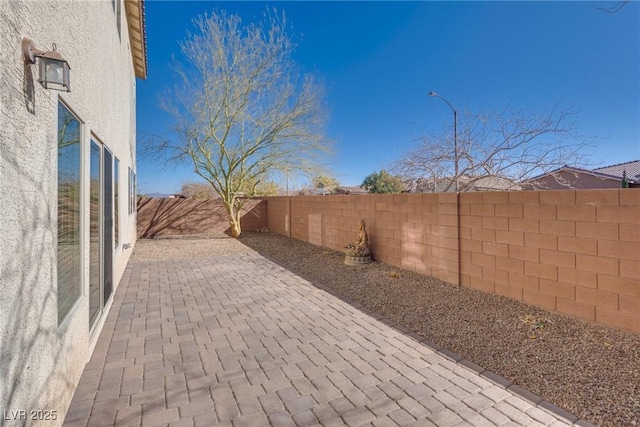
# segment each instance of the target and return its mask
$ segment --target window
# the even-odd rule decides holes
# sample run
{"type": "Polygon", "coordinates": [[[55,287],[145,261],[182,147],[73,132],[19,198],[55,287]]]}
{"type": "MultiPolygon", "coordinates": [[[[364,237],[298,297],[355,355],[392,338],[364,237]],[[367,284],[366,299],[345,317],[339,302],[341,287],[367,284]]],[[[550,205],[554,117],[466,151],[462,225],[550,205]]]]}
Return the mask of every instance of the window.
{"type": "Polygon", "coordinates": [[[119,160],[114,156],[114,236],[115,248],[119,247],[119,192],[119,160]]]}
{"type": "Polygon", "coordinates": [[[57,216],[58,223],[57,232],[57,274],[58,324],[62,322],[80,296],[81,292],[81,279],[80,214],[81,210],[80,206],[81,146],[81,123],[73,113],[63,104],[59,101],[58,106],[58,189],[57,216]]]}

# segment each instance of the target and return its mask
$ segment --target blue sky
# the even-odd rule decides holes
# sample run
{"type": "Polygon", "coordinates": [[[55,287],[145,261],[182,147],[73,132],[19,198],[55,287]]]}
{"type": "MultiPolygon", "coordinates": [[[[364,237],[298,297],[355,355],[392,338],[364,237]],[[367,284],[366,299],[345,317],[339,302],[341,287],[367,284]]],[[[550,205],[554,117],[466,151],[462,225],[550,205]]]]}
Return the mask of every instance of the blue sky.
{"type": "MultiPolygon", "coordinates": [[[[326,135],[335,142],[334,174],[343,185],[359,185],[365,176],[386,166],[403,152],[422,131],[435,132],[451,124],[452,112],[443,101],[427,96],[431,90],[445,97],[459,110],[498,109],[509,103],[515,107],[538,110],[558,102],[576,112],[572,119],[579,133],[597,137],[591,159],[595,166],[640,159],[640,2],[631,2],[614,15],[597,9],[615,4],[604,2],[483,2],[253,2],[165,1],[146,1],[146,15],[149,71],[147,81],[137,81],[137,115],[138,139],[149,133],[159,134],[168,129],[171,118],[159,108],[159,96],[175,82],[171,68],[172,56],[181,57],[178,44],[192,28],[192,19],[215,8],[240,15],[245,22],[258,19],[268,4],[284,11],[300,39],[295,58],[305,69],[317,72],[326,84],[330,117],[326,135]]],[[[138,164],[139,193],[178,193],[182,182],[198,179],[187,167],[165,169],[163,164],[139,157],[138,164]]]]}

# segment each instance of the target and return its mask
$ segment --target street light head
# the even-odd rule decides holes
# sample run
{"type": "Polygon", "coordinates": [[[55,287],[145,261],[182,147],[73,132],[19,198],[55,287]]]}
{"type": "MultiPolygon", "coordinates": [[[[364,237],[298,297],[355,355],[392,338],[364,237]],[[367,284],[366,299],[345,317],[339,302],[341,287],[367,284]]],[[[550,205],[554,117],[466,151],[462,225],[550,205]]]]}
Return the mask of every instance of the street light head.
{"type": "Polygon", "coordinates": [[[429,96],[437,96],[437,94],[435,92],[431,91],[430,93],[429,91],[429,96]]]}

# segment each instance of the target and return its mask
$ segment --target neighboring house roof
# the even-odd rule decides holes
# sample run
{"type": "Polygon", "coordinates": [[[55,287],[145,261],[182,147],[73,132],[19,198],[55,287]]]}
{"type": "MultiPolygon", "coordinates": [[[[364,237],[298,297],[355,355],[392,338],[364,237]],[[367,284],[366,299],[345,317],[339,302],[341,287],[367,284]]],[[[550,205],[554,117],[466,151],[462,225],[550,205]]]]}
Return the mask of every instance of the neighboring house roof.
{"type": "Polygon", "coordinates": [[[540,183],[548,182],[549,179],[556,179],[558,185],[552,184],[552,188],[605,188],[619,186],[624,172],[626,171],[627,177],[627,181],[633,186],[640,184],[640,160],[628,162],[596,168],[591,170],[565,165],[549,172],[527,179],[522,182],[523,186],[531,185],[536,186],[540,183]],[[574,178],[567,178],[568,174],[574,178]]]}
{"type": "Polygon", "coordinates": [[[326,195],[331,194],[329,190],[322,188],[323,189],[317,188],[306,188],[297,192],[297,195],[305,196],[309,196],[326,195]]]}
{"type": "Polygon", "coordinates": [[[621,179],[625,170],[628,179],[636,178],[640,178],[640,160],[636,160],[632,161],[593,169],[594,172],[605,174],[617,177],[621,179]]]}
{"type": "Polygon", "coordinates": [[[627,162],[596,168],[590,170],[566,165],[546,173],[528,179],[523,182],[527,182],[536,180],[542,177],[558,173],[558,172],[565,171],[576,173],[583,173],[607,179],[613,179],[618,180],[622,179],[623,173],[626,170],[627,179],[640,178],[640,160],[633,161],[627,162]]]}
{"type": "MultiPolygon", "coordinates": [[[[523,183],[527,183],[535,181],[548,176],[552,176],[561,172],[568,172],[576,174],[585,174],[594,176],[602,179],[606,179],[619,181],[623,175],[621,171],[619,176],[597,171],[597,169],[591,170],[564,165],[564,166],[528,179],[524,180],[523,183]]],[[[628,175],[630,179],[633,176],[628,175]]]]}
{"type": "Polygon", "coordinates": [[[294,194],[298,195],[334,195],[357,194],[368,194],[368,191],[358,186],[338,186],[330,188],[306,188],[299,191],[294,194]]]}
{"type": "Polygon", "coordinates": [[[341,189],[343,193],[348,194],[368,194],[368,191],[359,186],[340,186],[338,187],[339,191],[341,189]]]}
{"type": "MultiPolygon", "coordinates": [[[[466,175],[458,177],[458,187],[460,192],[491,191],[514,191],[523,189],[519,184],[506,177],[494,176],[475,176],[466,175]]],[[[448,192],[455,192],[454,187],[452,184],[452,178],[439,178],[435,180],[428,178],[421,178],[412,183],[409,192],[430,192],[440,193],[445,191],[446,188],[448,192]]]]}
{"type": "Polygon", "coordinates": [[[145,22],[145,0],[125,0],[125,8],[129,32],[130,44],[135,73],[136,77],[142,79],[146,79],[147,75],[148,62],[147,57],[146,29],[145,22]]]}
{"type": "MultiPolygon", "coordinates": [[[[493,176],[489,176],[487,177],[482,177],[474,181],[471,186],[470,191],[505,191],[509,190],[512,191],[521,190],[521,186],[510,179],[505,177],[493,176]]],[[[462,177],[461,180],[463,183],[465,177],[462,177]]],[[[466,180],[468,183],[469,179],[466,180]]]]}

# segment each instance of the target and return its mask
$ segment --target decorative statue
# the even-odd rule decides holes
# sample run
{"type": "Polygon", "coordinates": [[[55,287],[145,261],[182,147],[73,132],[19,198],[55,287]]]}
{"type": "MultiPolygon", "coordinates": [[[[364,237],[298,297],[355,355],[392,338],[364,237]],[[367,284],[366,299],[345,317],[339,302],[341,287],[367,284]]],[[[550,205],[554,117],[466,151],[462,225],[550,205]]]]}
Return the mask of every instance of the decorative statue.
{"type": "Polygon", "coordinates": [[[370,255],[369,241],[368,236],[366,230],[366,223],[364,219],[361,219],[359,223],[359,232],[356,241],[346,246],[345,254],[352,256],[366,257],[370,255]]]}

